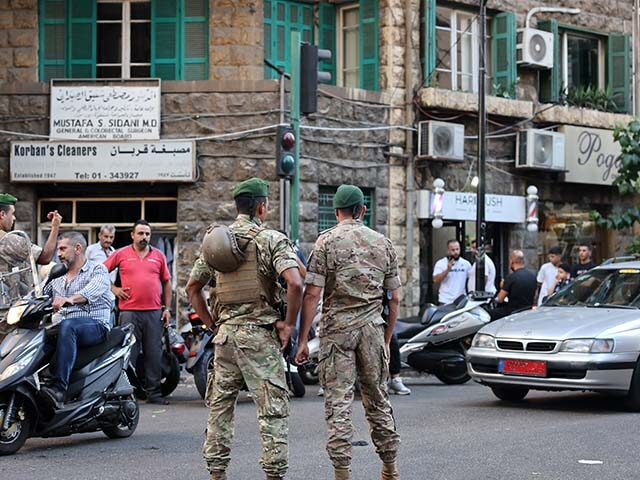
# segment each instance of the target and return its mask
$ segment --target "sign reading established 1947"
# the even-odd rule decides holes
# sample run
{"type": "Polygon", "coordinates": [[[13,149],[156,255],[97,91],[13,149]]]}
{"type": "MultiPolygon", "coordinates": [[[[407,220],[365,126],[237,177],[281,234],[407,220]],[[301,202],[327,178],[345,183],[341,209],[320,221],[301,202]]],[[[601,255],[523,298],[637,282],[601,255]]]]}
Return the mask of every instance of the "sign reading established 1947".
{"type": "Polygon", "coordinates": [[[50,140],[80,140],[84,141],[99,140],[156,140],[160,138],[160,80],[129,81],[125,84],[110,85],[106,82],[95,81],[89,82],[53,80],[51,86],[50,140]]]}
{"type": "Polygon", "coordinates": [[[195,181],[195,141],[163,141],[161,142],[130,142],[126,143],[88,142],[12,142],[10,148],[10,176],[12,182],[40,182],[44,183],[71,182],[189,182],[195,181]]]}

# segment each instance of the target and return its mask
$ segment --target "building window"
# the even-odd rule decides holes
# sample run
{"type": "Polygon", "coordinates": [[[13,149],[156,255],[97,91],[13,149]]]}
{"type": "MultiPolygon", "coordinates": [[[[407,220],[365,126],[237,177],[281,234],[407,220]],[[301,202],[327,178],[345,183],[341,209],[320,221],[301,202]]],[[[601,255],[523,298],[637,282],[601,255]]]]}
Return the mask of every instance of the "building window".
{"type": "Polygon", "coordinates": [[[562,84],[569,89],[582,87],[584,88],[601,89],[605,88],[604,48],[603,41],[598,37],[570,32],[564,32],[562,35],[562,51],[561,56],[562,84]]]}
{"type": "Polygon", "coordinates": [[[83,0],[39,0],[39,77],[43,82],[56,78],[132,78],[158,77],[164,80],[199,80],[208,78],[208,0],[83,0]]]}
{"type": "MultiPolygon", "coordinates": [[[[335,216],[335,211],[333,207],[333,199],[338,187],[334,186],[321,186],[319,188],[318,219],[318,231],[321,232],[337,224],[337,220],[335,216]]],[[[363,219],[363,223],[370,228],[374,228],[374,189],[363,188],[364,199],[367,210],[363,219]]]]}
{"type": "MultiPolygon", "coordinates": [[[[477,16],[469,13],[442,7],[436,7],[436,36],[437,56],[434,82],[440,87],[458,91],[478,93],[479,54],[479,27],[477,16]]],[[[489,61],[489,55],[487,51],[487,61],[489,61]]]]}
{"type": "MultiPolygon", "coordinates": [[[[334,55],[330,61],[321,61],[320,70],[331,73],[333,84],[370,90],[378,90],[378,0],[367,0],[338,6],[333,3],[322,2],[317,4],[315,11],[312,4],[286,0],[264,0],[264,56],[267,61],[281,70],[290,73],[290,37],[292,30],[301,32],[302,40],[331,51],[334,55]]],[[[265,78],[277,78],[279,73],[267,64],[265,68],[265,78]]]]}
{"type": "Polygon", "coordinates": [[[359,86],[359,10],[358,5],[351,5],[339,9],[338,40],[338,51],[337,66],[338,75],[337,84],[341,86],[356,88],[359,86]]]}
{"type": "Polygon", "coordinates": [[[151,4],[149,1],[139,1],[133,0],[118,2],[110,0],[99,0],[97,16],[97,61],[96,78],[150,78],[151,65],[150,60],[151,4]]]}

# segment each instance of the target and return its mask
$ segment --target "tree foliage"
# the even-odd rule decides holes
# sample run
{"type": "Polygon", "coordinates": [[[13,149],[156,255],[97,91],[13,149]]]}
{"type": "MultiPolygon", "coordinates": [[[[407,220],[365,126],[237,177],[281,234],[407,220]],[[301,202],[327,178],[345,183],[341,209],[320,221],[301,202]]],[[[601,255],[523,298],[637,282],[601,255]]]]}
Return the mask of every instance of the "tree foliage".
{"type": "MultiPolygon", "coordinates": [[[[621,145],[621,166],[618,172],[618,176],[613,183],[621,196],[628,196],[640,194],[640,121],[634,120],[625,126],[619,125],[614,132],[614,139],[621,145]]],[[[598,226],[618,230],[631,228],[636,222],[640,222],[640,207],[634,206],[620,213],[611,214],[605,217],[596,211],[591,211],[591,216],[598,226]]],[[[635,252],[640,252],[640,242],[635,240],[629,249],[635,252]]]]}

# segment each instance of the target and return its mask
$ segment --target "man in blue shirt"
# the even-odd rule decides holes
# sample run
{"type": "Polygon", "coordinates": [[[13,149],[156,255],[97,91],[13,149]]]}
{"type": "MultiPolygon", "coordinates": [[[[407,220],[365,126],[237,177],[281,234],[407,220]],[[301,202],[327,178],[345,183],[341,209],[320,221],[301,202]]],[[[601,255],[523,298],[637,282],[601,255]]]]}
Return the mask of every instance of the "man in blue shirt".
{"type": "Polygon", "coordinates": [[[70,375],[76,360],[78,347],[89,347],[105,341],[110,327],[110,278],[105,266],[87,260],[85,254],[87,244],[83,235],[77,232],[65,232],[59,236],[57,251],[60,261],[68,267],[67,274],[49,283],[42,293],[53,296],[53,309],[64,318],[59,325],[55,361],[52,367],[52,381],[50,386],[42,387],[42,393],[55,407],[60,408],[63,402],[70,375]]]}

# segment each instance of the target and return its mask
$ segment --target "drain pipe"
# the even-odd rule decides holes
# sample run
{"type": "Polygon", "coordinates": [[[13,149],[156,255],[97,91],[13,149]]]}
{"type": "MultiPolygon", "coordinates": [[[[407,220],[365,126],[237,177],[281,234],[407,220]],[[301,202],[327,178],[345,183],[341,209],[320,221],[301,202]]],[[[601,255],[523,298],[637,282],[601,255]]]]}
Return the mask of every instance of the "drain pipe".
{"type": "MultiPolygon", "coordinates": [[[[407,277],[405,293],[405,304],[408,308],[409,314],[413,314],[414,298],[414,280],[413,276],[414,266],[413,258],[414,254],[414,212],[415,192],[413,142],[413,131],[408,129],[405,133],[405,154],[407,155],[406,170],[406,254],[405,267],[407,271],[407,277]]],[[[414,112],[412,107],[413,87],[413,59],[412,36],[413,15],[412,0],[405,0],[405,117],[405,125],[414,125],[414,112]]]]}

